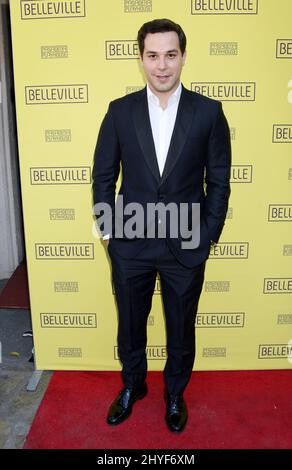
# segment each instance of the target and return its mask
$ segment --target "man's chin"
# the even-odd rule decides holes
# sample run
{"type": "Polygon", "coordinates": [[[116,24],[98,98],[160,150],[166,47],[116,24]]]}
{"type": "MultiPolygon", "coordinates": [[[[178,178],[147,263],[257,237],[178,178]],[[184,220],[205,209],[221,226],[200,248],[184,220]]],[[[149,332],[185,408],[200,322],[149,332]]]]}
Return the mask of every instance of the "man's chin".
{"type": "Polygon", "coordinates": [[[154,86],[156,87],[152,87],[158,92],[168,92],[172,90],[174,86],[173,84],[167,83],[159,83],[154,86]]]}

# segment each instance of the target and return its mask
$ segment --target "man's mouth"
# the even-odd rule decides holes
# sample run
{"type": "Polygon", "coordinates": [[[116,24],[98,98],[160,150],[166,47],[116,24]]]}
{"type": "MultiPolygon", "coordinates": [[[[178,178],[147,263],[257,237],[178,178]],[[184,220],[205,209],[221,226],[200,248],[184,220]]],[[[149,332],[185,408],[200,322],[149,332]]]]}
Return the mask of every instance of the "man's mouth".
{"type": "Polygon", "coordinates": [[[166,81],[169,77],[168,75],[157,75],[156,78],[157,76],[158,80],[162,81],[166,81]]]}

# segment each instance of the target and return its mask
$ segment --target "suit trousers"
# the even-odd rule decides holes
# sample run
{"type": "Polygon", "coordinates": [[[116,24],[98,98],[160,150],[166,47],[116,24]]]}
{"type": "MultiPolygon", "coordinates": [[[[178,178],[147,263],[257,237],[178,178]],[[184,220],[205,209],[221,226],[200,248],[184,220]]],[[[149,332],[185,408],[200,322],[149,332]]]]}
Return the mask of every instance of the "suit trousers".
{"type": "Polygon", "coordinates": [[[147,321],[152,305],[152,299],[156,283],[157,273],[159,273],[164,311],[166,331],[166,344],[167,358],[163,372],[166,391],[171,394],[182,394],[190,379],[195,358],[195,322],[200,294],[202,290],[206,261],[193,268],[186,267],[179,262],[172,253],[165,238],[149,238],[146,248],[139,253],[132,259],[122,258],[110,240],[108,248],[112,270],[112,280],[115,293],[118,312],[118,335],[117,340],[119,357],[122,364],[122,377],[125,387],[135,387],[140,385],[146,380],[147,372],[147,358],[146,354],[147,338],[147,321]]]}

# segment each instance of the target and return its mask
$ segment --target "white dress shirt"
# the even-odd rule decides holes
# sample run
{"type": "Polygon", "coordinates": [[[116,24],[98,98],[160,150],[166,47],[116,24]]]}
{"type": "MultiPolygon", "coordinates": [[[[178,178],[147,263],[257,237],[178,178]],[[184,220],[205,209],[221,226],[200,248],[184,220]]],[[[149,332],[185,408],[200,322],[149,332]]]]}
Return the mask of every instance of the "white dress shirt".
{"type": "MultiPolygon", "coordinates": [[[[168,100],[167,106],[164,110],[160,104],[159,98],[154,94],[147,83],[147,96],[149,113],[152,131],[160,174],[162,175],[173,131],[178,108],[182,87],[181,82],[174,92],[170,96],[168,100]]],[[[103,235],[103,240],[109,239],[109,234],[103,235]]]]}
{"type": "Polygon", "coordinates": [[[147,95],[149,112],[152,131],[159,168],[160,175],[162,175],[174,127],[177,111],[182,89],[181,82],[176,89],[168,99],[167,107],[163,109],[160,104],[159,99],[153,92],[147,83],[147,95]]]}

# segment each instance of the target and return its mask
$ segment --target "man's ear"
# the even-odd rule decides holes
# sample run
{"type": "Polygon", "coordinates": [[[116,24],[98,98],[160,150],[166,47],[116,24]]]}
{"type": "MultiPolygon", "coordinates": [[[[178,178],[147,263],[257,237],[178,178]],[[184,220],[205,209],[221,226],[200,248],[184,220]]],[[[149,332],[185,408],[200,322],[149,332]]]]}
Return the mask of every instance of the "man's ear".
{"type": "Polygon", "coordinates": [[[186,58],[187,52],[185,49],[183,56],[182,57],[183,61],[183,65],[185,65],[186,58]]]}

